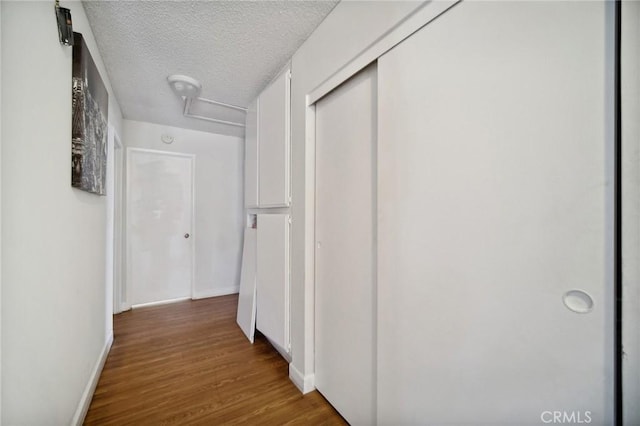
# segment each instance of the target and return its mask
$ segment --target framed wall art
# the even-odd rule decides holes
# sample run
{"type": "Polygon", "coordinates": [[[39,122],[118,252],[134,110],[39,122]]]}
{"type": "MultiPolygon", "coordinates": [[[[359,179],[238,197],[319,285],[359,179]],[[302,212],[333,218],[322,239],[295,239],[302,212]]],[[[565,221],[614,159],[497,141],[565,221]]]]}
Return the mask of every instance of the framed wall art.
{"type": "Polygon", "coordinates": [[[72,186],[82,190],[100,195],[105,195],[106,190],[107,135],[108,121],[108,93],[84,40],[81,34],[74,31],[72,85],[72,161],[71,180],[72,186]]]}

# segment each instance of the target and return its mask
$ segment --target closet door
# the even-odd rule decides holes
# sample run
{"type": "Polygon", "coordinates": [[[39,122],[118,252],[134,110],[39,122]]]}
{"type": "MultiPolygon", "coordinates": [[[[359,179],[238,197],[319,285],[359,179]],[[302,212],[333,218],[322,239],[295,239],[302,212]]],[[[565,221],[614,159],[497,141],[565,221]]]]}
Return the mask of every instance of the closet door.
{"type": "Polygon", "coordinates": [[[601,2],[462,2],[379,59],[379,130],[378,421],[382,424],[539,424],[553,421],[555,411],[576,423],[613,424],[613,269],[612,256],[613,60],[612,4],[601,2]]]}
{"type": "Polygon", "coordinates": [[[359,73],[316,103],[316,229],[315,362],[315,385],[350,424],[374,424],[374,315],[373,311],[375,290],[374,286],[375,196],[374,176],[376,121],[376,69],[374,65],[359,73]]]}

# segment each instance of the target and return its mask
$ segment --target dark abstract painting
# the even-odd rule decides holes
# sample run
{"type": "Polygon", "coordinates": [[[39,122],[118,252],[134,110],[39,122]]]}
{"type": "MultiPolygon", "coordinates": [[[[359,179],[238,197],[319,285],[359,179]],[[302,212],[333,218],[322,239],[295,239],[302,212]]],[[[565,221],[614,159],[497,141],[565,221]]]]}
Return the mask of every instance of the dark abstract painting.
{"type": "Polygon", "coordinates": [[[80,33],[74,33],[72,87],[72,186],[85,191],[105,196],[107,146],[108,93],[83,38],[80,33]]]}

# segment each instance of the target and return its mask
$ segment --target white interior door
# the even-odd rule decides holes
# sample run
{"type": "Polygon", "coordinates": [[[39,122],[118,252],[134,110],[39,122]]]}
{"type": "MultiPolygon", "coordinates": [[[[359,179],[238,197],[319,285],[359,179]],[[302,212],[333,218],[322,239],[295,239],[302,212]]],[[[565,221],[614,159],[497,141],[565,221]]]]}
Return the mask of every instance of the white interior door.
{"type": "Polygon", "coordinates": [[[368,425],[375,423],[374,388],[375,356],[374,333],[374,281],[376,189],[375,185],[376,115],[376,67],[373,65],[356,75],[316,103],[316,212],[315,345],[315,386],[350,423],[368,425]]]}
{"type": "Polygon", "coordinates": [[[257,219],[256,290],[257,298],[256,311],[256,328],[264,334],[274,344],[282,351],[290,353],[289,322],[289,232],[290,225],[288,214],[258,214],[257,219]]]}
{"type": "Polygon", "coordinates": [[[192,290],[193,258],[193,156],[179,154],[128,148],[127,153],[127,221],[127,284],[132,293],[131,303],[135,305],[190,297],[192,290]]]}
{"type": "Polygon", "coordinates": [[[613,42],[611,2],[462,2],[378,60],[379,132],[378,421],[382,424],[537,424],[554,422],[554,410],[574,423],[613,424],[613,355],[612,170],[613,149],[612,66],[613,42]]]}

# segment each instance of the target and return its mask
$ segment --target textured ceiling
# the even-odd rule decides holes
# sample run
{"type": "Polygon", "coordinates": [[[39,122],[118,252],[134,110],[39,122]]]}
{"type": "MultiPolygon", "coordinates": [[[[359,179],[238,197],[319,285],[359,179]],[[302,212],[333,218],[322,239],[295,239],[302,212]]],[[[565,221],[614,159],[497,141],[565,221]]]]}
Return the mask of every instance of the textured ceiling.
{"type": "MultiPolygon", "coordinates": [[[[337,1],[85,1],[83,3],[115,93],[125,118],[197,130],[240,136],[244,134],[244,129],[182,117],[182,101],[169,88],[165,78],[172,74],[184,74],[195,78],[203,84],[202,97],[236,105],[245,106],[256,97],[286,64],[295,51],[336,5],[337,1]]],[[[237,121],[243,116],[226,110],[219,110],[215,118],[237,121]]]]}

